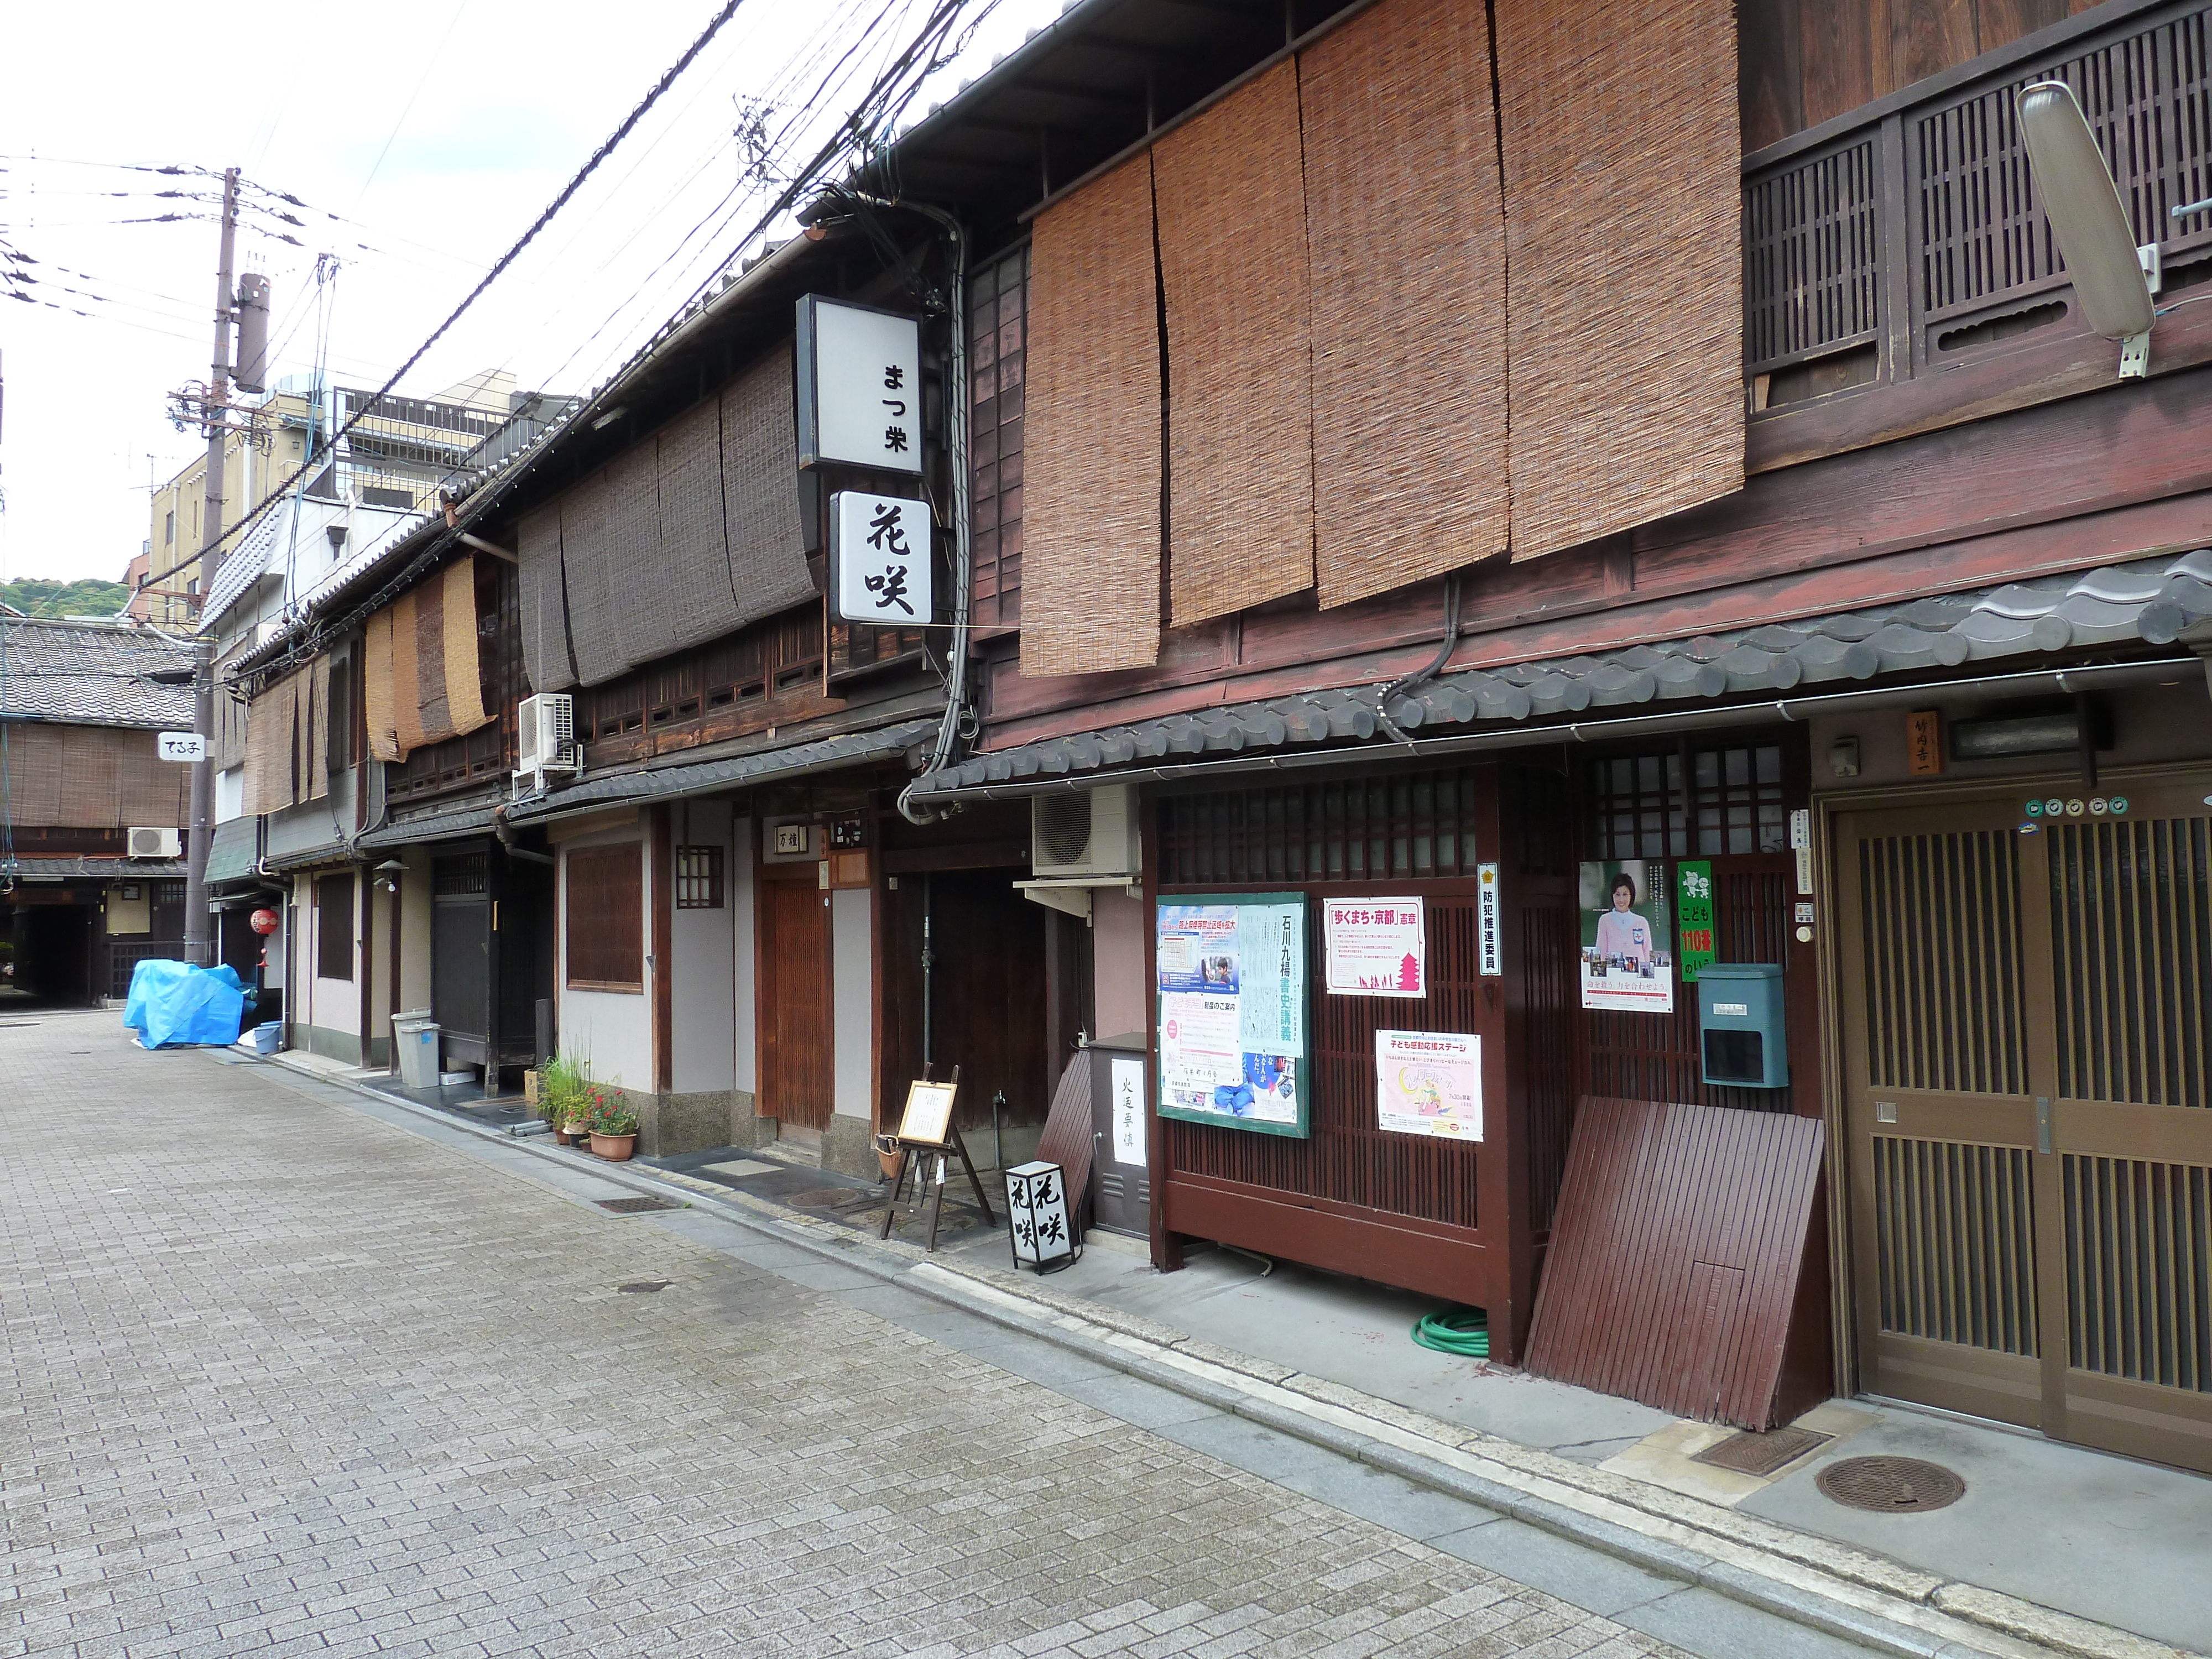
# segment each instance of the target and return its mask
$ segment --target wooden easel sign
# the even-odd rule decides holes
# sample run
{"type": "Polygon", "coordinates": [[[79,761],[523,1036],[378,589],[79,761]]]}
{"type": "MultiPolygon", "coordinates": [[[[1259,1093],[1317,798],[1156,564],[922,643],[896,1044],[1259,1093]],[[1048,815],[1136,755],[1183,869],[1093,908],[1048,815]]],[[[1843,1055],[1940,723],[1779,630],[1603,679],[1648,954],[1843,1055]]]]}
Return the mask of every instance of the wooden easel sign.
{"type": "Polygon", "coordinates": [[[952,1117],[959,1077],[957,1066],[950,1080],[939,1083],[926,1078],[912,1082],[898,1131],[891,1137],[898,1154],[878,1237],[887,1237],[896,1218],[898,1200],[909,1172],[930,1189],[927,1250],[934,1252],[950,1156],[957,1156],[973,1191],[987,1226],[995,1229],[998,1224],[952,1117]]]}

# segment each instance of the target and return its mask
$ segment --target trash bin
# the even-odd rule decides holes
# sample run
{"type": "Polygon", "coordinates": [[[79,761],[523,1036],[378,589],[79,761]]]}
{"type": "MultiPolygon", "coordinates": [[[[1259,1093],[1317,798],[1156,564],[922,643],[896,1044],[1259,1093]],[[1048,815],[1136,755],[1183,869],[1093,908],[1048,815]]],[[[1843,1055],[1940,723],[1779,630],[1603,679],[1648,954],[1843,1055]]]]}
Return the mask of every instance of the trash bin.
{"type": "Polygon", "coordinates": [[[398,1047],[399,1076],[403,1085],[410,1088],[436,1088],[440,1083],[440,1025],[432,1016],[432,1010],[423,1009],[393,1016],[392,1024],[393,1039],[398,1047]]]}

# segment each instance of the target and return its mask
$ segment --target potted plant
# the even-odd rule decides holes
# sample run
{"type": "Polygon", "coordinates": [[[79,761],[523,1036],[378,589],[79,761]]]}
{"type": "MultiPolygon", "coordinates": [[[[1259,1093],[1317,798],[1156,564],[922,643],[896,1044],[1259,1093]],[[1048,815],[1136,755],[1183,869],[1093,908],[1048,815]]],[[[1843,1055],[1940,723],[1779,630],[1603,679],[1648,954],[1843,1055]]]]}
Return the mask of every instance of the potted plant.
{"type": "Polygon", "coordinates": [[[593,1087],[587,1090],[591,1098],[588,1120],[591,1149],[595,1155],[610,1161],[627,1161],[634,1156],[638,1124],[635,1114],[593,1087]]]}
{"type": "Polygon", "coordinates": [[[587,1121],[592,1091],[586,1065],[567,1055],[557,1055],[546,1062],[541,1072],[538,1091],[540,1115],[552,1126],[557,1145],[568,1146],[580,1143],[588,1130],[587,1121]]]}

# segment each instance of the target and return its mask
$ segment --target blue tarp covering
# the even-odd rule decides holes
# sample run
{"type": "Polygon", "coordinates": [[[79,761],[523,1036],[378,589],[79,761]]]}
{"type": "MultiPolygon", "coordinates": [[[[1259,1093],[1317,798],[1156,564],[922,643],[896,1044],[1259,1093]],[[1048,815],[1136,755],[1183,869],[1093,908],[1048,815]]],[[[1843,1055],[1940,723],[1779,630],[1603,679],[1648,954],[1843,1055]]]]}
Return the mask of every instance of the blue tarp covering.
{"type": "Polygon", "coordinates": [[[201,1044],[228,1046],[238,1041],[248,993],[235,970],[226,964],[210,970],[173,960],[148,959],[138,963],[134,970],[123,1018],[126,1027],[137,1030],[146,1048],[201,1044]]]}

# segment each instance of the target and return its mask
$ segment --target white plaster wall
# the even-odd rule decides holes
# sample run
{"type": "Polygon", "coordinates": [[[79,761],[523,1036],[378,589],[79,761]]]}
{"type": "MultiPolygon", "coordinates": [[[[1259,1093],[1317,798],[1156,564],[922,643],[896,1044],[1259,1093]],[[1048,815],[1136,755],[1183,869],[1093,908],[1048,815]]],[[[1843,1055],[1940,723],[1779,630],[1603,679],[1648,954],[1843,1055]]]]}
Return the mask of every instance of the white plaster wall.
{"type": "Polygon", "coordinates": [[[831,892],[831,917],[833,1057],[833,1109],[837,1114],[864,1118],[872,1117],[873,1000],[872,969],[872,895],[868,890],[853,889],[831,892]]]}
{"type": "Polygon", "coordinates": [[[399,855],[406,865],[399,896],[400,965],[401,975],[399,1006],[404,1013],[432,1008],[433,915],[432,849],[420,847],[407,849],[399,855]]]}
{"type": "Polygon", "coordinates": [[[1096,1039],[1144,1032],[1148,1026],[1150,996],[1145,963],[1146,906],[1141,897],[1130,897],[1122,888],[1093,889],[1093,951],[1094,996],[1097,1028],[1090,1034],[1096,1039]]]}
{"type": "MultiPolygon", "coordinates": [[[[641,878],[641,957],[651,945],[646,921],[653,913],[652,873],[643,824],[633,823],[563,842],[557,890],[558,906],[556,987],[560,1051],[587,1063],[594,1080],[642,1093],[653,1093],[652,1001],[649,994],[574,989],[567,985],[567,854],[574,847],[629,842],[636,843],[644,866],[641,878]]],[[[643,981],[650,988],[653,969],[648,962],[643,981]]]]}
{"type": "Polygon", "coordinates": [[[724,905],[715,909],[672,909],[671,999],[673,1047],[670,1086],[678,1094],[725,1090],[733,1087],[735,975],[732,920],[737,896],[731,877],[735,861],[730,845],[731,809],[726,801],[680,802],[671,807],[674,847],[712,845],[724,849],[724,905]]]}
{"type": "Polygon", "coordinates": [[[731,864],[728,871],[733,952],[732,1087],[750,1092],[757,1093],[755,887],[753,878],[753,851],[757,826],[750,818],[738,818],[732,825],[731,864]]]}
{"type": "Polygon", "coordinates": [[[244,767],[238,766],[218,772],[216,778],[214,803],[215,817],[217,823],[228,822],[243,815],[244,767]]]}

